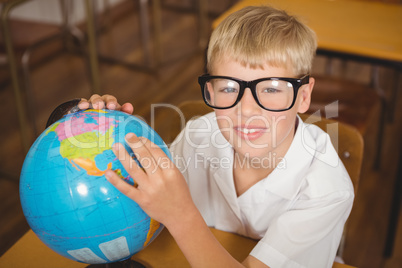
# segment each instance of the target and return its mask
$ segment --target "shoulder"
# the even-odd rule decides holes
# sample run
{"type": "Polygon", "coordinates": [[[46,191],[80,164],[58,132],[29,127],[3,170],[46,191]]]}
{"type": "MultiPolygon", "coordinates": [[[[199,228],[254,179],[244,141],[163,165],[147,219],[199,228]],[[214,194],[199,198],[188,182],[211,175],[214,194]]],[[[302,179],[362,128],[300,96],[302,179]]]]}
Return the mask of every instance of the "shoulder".
{"type": "Polygon", "coordinates": [[[335,193],[341,194],[345,196],[345,198],[353,198],[354,194],[353,185],[347,172],[328,134],[316,125],[303,123],[300,126],[301,133],[298,137],[303,149],[313,156],[309,167],[305,175],[305,181],[303,187],[303,192],[313,198],[320,197],[327,195],[331,195],[335,193]]]}
{"type": "Polygon", "coordinates": [[[170,150],[174,158],[177,159],[181,158],[190,159],[189,161],[196,161],[195,157],[208,159],[211,158],[218,158],[222,155],[224,155],[231,149],[230,145],[221,133],[216,121],[216,117],[214,112],[192,119],[186,125],[170,146],[170,150]]]}
{"type": "Polygon", "coordinates": [[[214,111],[205,115],[189,120],[183,129],[170,146],[171,151],[175,152],[176,151],[185,149],[183,148],[201,149],[217,147],[216,145],[219,144],[226,143],[226,141],[222,135],[216,121],[216,117],[214,111]]]}

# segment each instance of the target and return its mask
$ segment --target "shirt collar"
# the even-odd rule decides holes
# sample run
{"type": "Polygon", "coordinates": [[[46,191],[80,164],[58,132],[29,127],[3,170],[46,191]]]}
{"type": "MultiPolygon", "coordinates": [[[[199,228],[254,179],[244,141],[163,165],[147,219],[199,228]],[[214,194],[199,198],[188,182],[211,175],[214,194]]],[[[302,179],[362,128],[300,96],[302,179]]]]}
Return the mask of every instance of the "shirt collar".
{"type": "Polygon", "coordinates": [[[313,151],[314,153],[316,145],[313,138],[306,129],[309,125],[304,124],[300,117],[297,115],[298,125],[292,143],[284,157],[271,174],[264,180],[263,184],[265,189],[282,197],[288,199],[293,199],[298,193],[307,172],[313,160],[314,156],[313,151]]]}

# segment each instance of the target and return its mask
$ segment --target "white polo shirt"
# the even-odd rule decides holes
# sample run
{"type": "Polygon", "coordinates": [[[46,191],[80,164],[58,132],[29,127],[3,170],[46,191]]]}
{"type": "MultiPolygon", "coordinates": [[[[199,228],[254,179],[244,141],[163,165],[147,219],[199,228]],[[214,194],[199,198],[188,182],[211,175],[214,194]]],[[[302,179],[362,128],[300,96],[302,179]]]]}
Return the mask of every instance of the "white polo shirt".
{"type": "Polygon", "coordinates": [[[254,185],[237,198],[233,177],[233,149],[219,131],[214,112],[187,123],[185,128],[170,147],[174,160],[186,179],[194,202],[204,218],[208,226],[260,240],[250,254],[272,268],[279,267],[315,267],[320,268],[332,266],[341,237],[344,224],[351,210],[354,196],[352,183],[327,134],[316,126],[303,123],[300,118],[293,142],[285,156],[270,175],[254,185]]]}

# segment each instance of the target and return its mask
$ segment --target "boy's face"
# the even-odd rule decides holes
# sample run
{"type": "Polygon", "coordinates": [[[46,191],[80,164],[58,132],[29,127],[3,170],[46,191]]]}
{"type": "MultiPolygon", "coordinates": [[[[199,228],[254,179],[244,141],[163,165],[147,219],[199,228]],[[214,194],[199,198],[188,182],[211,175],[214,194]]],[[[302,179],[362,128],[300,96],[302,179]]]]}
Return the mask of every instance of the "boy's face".
{"type": "MultiPolygon", "coordinates": [[[[238,156],[255,159],[256,158],[261,159],[267,157],[284,156],[290,145],[293,139],[295,131],[296,116],[298,112],[303,113],[309,109],[311,93],[315,80],[311,77],[309,83],[300,87],[294,106],[289,110],[281,112],[272,112],[261,108],[254,99],[250,90],[246,89],[241,100],[235,107],[228,109],[215,109],[218,125],[224,137],[230,142],[238,156]]],[[[276,77],[299,78],[294,75],[290,69],[265,65],[261,68],[253,69],[246,67],[235,61],[225,58],[214,64],[211,75],[228,76],[248,81],[268,77],[276,77]]]]}

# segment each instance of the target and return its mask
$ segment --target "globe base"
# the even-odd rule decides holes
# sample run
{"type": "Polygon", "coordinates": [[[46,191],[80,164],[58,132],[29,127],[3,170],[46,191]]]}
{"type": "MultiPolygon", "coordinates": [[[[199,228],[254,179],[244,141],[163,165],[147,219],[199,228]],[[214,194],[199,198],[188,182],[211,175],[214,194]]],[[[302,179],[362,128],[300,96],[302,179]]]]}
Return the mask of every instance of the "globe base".
{"type": "Polygon", "coordinates": [[[86,267],[87,268],[147,268],[144,265],[136,261],[129,259],[128,259],[121,261],[112,263],[102,264],[92,264],[86,267]]]}

